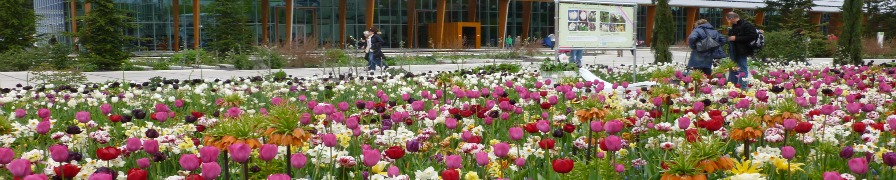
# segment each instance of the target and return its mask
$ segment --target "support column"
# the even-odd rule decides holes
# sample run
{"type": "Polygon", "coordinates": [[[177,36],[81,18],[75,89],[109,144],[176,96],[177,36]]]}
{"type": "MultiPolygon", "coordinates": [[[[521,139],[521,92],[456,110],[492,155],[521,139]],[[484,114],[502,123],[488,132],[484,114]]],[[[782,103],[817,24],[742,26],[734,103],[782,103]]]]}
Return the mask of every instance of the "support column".
{"type": "MultiPolygon", "coordinates": [[[[69,0],[70,4],[70,8],[71,26],[71,31],[72,33],[76,33],[78,32],[77,27],[77,23],[76,16],[77,18],[76,5],[76,0],[69,0]]],[[[75,47],[77,47],[76,45],[75,47]]]]}
{"type": "Polygon", "coordinates": [[[764,24],[765,12],[761,10],[757,10],[755,11],[754,20],[754,26],[758,26],[764,24]]]}
{"type": "Polygon", "coordinates": [[[500,47],[504,48],[506,35],[506,28],[508,13],[509,0],[498,0],[499,3],[498,8],[498,22],[498,40],[499,48],[500,47]]]}
{"type": "Polygon", "coordinates": [[[648,6],[646,16],[647,20],[646,25],[646,36],[645,43],[647,46],[651,46],[654,24],[655,24],[656,8],[655,6],[648,6]]]}
{"type": "Polygon", "coordinates": [[[347,4],[346,0],[339,0],[338,9],[339,13],[339,22],[340,22],[339,26],[340,40],[340,44],[342,44],[344,48],[346,44],[346,27],[347,19],[346,21],[347,8],[347,4]]]}
{"type": "Polygon", "coordinates": [[[176,52],[180,51],[179,46],[182,43],[179,43],[180,38],[179,35],[179,18],[180,12],[179,8],[180,4],[179,5],[179,0],[172,0],[172,6],[173,26],[173,42],[168,44],[171,44],[173,48],[174,51],[176,52]]]}
{"type": "Polygon", "coordinates": [[[522,12],[523,10],[522,17],[523,21],[522,28],[522,37],[521,35],[522,40],[526,40],[529,39],[529,34],[531,22],[532,4],[532,2],[519,2],[522,3],[522,12]]]}
{"type": "Polygon", "coordinates": [[[444,48],[444,46],[443,46],[445,42],[444,34],[445,28],[444,29],[445,22],[446,4],[446,0],[438,0],[437,3],[437,8],[436,12],[437,16],[436,18],[437,28],[437,32],[436,36],[438,37],[437,40],[436,48],[444,48]]]}
{"type": "Polygon", "coordinates": [[[276,46],[282,46],[282,41],[281,41],[279,25],[280,25],[279,16],[280,16],[281,8],[275,7],[274,10],[274,15],[275,13],[274,20],[274,27],[275,25],[274,32],[274,38],[273,40],[276,46]]]}
{"type": "Polygon", "coordinates": [[[416,0],[408,0],[407,3],[408,24],[407,29],[407,42],[407,47],[410,48],[414,48],[415,46],[414,42],[416,38],[415,34],[416,35],[414,31],[416,27],[416,0]]]}
{"type": "Polygon", "coordinates": [[[262,39],[262,43],[263,45],[267,45],[269,40],[269,15],[270,17],[269,8],[269,0],[262,0],[261,3],[261,12],[262,16],[261,19],[262,39]]]}
{"type": "Polygon", "coordinates": [[[200,4],[199,0],[193,0],[193,24],[194,36],[193,34],[194,40],[194,49],[199,49],[200,43],[200,4]]]}
{"type": "Polygon", "coordinates": [[[287,32],[286,33],[286,37],[287,45],[292,45],[293,39],[292,33],[293,33],[292,25],[293,23],[293,10],[294,12],[293,5],[293,0],[285,0],[286,5],[285,6],[285,13],[286,15],[285,20],[286,26],[285,28],[287,32]]]}
{"type": "Polygon", "coordinates": [[[478,6],[478,0],[468,0],[468,9],[467,7],[468,14],[468,18],[469,22],[478,22],[477,14],[478,6]]]}
{"type": "Polygon", "coordinates": [[[686,12],[686,41],[688,36],[689,38],[693,29],[695,28],[695,22],[697,18],[698,7],[687,7],[685,8],[686,12]]]}
{"type": "Polygon", "coordinates": [[[91,11],[91,3],[87,3],[86,0],[84,5],[85,11],[85,15],[91,11]]]}
{"type": "Polygon", "coordinates": [[[809,13],[810,17],[810,23],[812,23],[814,25],[819,25],[821,24],[821,20],[822,14],[821,12],[811,12],[809,13]]]}
{"type": "Polygon", "coordinates": [[[366,11],[366,26],[368,29],[374,26],[373,25],[373,24],[375,12],[375,0],[367,0],[366,11]]]}
{"type": "Polygon", "coordinates": [[[843,23],[841,13],[833,13],[832,12],[831,17],[829,24],[830,25],[828,29],[829,29],[829,33],[834,34],[839,36],[842,31],[842,29],[843,23]]]}

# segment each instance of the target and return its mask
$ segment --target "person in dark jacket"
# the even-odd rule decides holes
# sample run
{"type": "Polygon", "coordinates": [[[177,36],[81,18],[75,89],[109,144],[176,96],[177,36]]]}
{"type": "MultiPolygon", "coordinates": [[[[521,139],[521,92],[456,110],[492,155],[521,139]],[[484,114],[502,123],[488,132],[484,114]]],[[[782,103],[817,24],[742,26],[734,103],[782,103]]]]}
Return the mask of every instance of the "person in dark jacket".
{"type": "Polygon", "coordinates": [[[747,65],[747,57],[754,55],[754,49],[750,47],[750,43],[758,38],[758,34],[752,24],[741,19],[740,19],[739,15],[733,12],[729,12],[726,16],[726,20],[732,25],[728,32],[729,51],[731,59],[736,63],[738,67],[736,71],[729,71],[728,81],[739,85],[741,89],[745,89],[747,86],[744,80],[745,77],[749,76],[749,73],[747,65]]]}
{"type": "Polygon", "coordinates": [[[690,58],[687,65],[687,68],[701,71],[705,75],[711,75],[712,71],[713,60],[727,57],[721,46],[713,49],[702,51],[697,51],[697,43],[707,38],[711,38],[720,44],[728,43],[726,37],[720,33],[705,19],[696,20],[695,27],[688,38],[688,44],[692,51],[690,58]]]}
{"type": "Polygon", "coordinates": [[[367,53],[369,53],[368,58],[368,66],[370,71],[376,70],[376,66],[382,66],[384,70],[386,67],[382,62],[384,55],[382,51],[382,45],[384,44],[384,40],[378,35],[379,32],[377,28],[373,27],[368,30],[369,31],[368,38],[368,43],[369,47],[368,48],[367,53]]]}

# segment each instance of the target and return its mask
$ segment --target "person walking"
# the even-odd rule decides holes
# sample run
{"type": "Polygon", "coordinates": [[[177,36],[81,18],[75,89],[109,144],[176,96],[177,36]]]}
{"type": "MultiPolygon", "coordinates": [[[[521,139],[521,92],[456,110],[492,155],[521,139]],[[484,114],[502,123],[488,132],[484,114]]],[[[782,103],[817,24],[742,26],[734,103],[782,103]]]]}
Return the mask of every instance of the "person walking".
{"type": "Polygon", "coordinates": [[[382,45],[384,41],[378,34],[379,30],[375,27],[371,27],[368,31],[369,31],[367,35],[368,39],[367,50],[368,56],[368,66],[370,71],[375,71],[377,66],[382,66],[384,70],[387,66],[383,65],[382,60],[384,57],[382,50],[382,45]]]}
{"type": "Polygon", "coordinates": [[[508,49],[512,49],[513,45],[513,38],[509,35],[507,35],[505,39],[505,48],[508,49]]]}
{"type": "Polygon", "coordinates": [[[582,49],[573,49],[575,50],[571,50],[571,55],[569,61],[570,63],[574,63],[578,65],[576,66],[580,66],[582,65],[582,61],[583,51],[582,49]]]}
{"type": "Polygon", "coordinates": [[[695,22],[695,26],[687,40],[689,47],[693,50],[687,64],[687,69],[699,70],[705,75],[709,76],[713,72],[711,70],[714,59],[718,59],[726,57],[726,55],[722,48],[722,44],[727,43],[727,39],[720,33],[705,19],[700,19],[695,22]],[[708,38],[715,41],[717,46],[709,49],[702,49],[709,46],[708,43],[698,43],[703,41],[708,38]],[[698,44],[705,47],[698,48],[698,44]]]}
{"type": "Polygon", "coordinates": [[[737,69],[729,71],[728,82],[734,83],[742,89],[746,89],[747,85],[744,79],[749,76],[749,73],[747,63],[747,57],[754,55],[754,50],[750,45],[750,43],[756,40],[759,36],[754,26],[748,22],[741,19],[737,13],[729,12],[726,16],[726,20],[732,25],[728,32],[729,51],[732,62],[733,60],[737,65],[737,69]]]}

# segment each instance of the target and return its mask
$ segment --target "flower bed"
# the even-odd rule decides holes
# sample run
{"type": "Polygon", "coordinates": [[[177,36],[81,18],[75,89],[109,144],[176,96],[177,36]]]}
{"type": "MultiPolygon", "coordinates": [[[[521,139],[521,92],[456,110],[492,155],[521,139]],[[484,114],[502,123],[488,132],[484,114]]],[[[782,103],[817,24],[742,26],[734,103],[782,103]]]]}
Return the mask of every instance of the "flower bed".
{"type": "MultiPolygon", "coordinates": [[[[71,179],[339,179],[705,179],[889,179],[894,178],[896,117],[893,104],[894,69],[875,67],[775,66],[781,68],[753,70],[748,91],[735,88],[719,73],[705,77],[693,73],[685,75],[673,69],[684,69],[679,64],[640,68],[639,73],[661,85],[646,89],[602,91],[627,87],[625,82],[604,88],[604,83],[538,80],[539,75],[531,68],[515,73],[433,73],[374,76],[345,75],[323,78],[268,78],[256,77],[226,80],[166,80],[142,83],[111,82],[78,86],[45,86],[4,89],[0,98],[3,114],[0,126],[0,179],[71,179]]],[[[626,67],[594,72],[632,74],[626,67]]]]}

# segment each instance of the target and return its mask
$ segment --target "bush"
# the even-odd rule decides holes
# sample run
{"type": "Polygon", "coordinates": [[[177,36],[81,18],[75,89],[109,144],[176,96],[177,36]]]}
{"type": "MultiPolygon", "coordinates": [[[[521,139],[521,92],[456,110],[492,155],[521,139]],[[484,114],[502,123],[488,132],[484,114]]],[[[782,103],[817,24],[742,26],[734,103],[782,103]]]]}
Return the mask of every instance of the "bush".
{"type": "Polygon", "coordinates": [[[547,59],[542,62],[542,63],[540,67],[540,70],[546,72],[567,71],[576,71],[578,68],[577,64],[574,63],[558,62],[547,59]]]}
{"type": "Polygon", "coordinates": [[[389,57],[384,59],[384,63],[389,66],[413,65],[428,65],[437,64],[440,62],[434,58],[436,57],[430,56],[397,56],[395,57],[389,57]]]}
{"type": "Polygon", "coordinates": [[[0,67],[0,71],[25,71],[40,66],[49,66],[55,69],[66,69],[76,64],[67,57],[72,51],[71,46],[60,44],[56,45],[45,45],[24,50],[22,49],[12,49],[1,54],[0,55],[0,63],[3,63],[5,66],[0,67]]]}
{"type": "Polygon", "coordinates": [[[272,69],[280,69],[284,67],[286,63],[286,58],[279,53],[275,51],[272,49],[265,47],[258,47],[257,50],[257,56],[263,61],[264,61],[267,66],[272,69]]]}
{"type": "Polygon", "coordinates": [[[236,69],[243,70],[250,70],[255,68],[255,67],[254,63],[249,60],[249,56],[244,54],[234,54],[230,53],[227,57],[228,61],[233,64],[236,69]]]}
{"type": "Polygon", "coordinates": [[[520,71],[522,67],[518,64],[489,64],[491,65],[486,65],[473,68],[471,71],[476,72],[483,72],[481,71],[490,72],[503,72],[516,73],[520,71]]]}
{"type": "Polygon", "coordinates": [[[171,56],[170,61],[175,62],[180,62],[184,64],[190,65],[196,63],[196,59],[197,53],[200,55],[198,64],[202,64],[209,65],[217,64],[218,62],[215,57],[200,48],[199,50],[185,50],[175,54],[171,56]]]}

